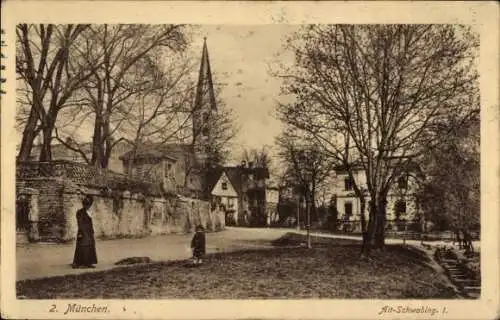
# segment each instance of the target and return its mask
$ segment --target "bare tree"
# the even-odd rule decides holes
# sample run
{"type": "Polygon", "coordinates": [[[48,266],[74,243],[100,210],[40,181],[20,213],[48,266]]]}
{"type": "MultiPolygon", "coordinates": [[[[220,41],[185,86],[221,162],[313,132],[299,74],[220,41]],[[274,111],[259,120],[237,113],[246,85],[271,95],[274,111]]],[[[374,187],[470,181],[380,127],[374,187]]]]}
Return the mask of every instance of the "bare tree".
{"type": "MultiPolygon", "coordinates": [[[[220,95],[220,91],[216,91],[215,95],[216,103],[216,109],[213,110],[210,116],[210,138],[202,146],[203,150],[201,150],[205,155],[206,159],[191,159],[185,158],[185,186],[187,186],[191,173],[196,172],[204,172],[208,168],[213,168],[222,166],[231,156],[230,151],[231,143],[238,133],[239,129],[236,125],[234,112],[229,108],[228,109],[220,95]]],[[[189,139],[189,147],[194,151],[203,132],[203,127],[193,126],[192,133],[189,139]]],[[[199,111],[195,105],[193,112],[199,111]]]]}
{"type": "MultiPolygon", "coordinates": [[[[280,73],[284,80],[283,92],[296,98],[295,102],[280,106],[280,116],[283,121],[310,134],[336,160],[347,165],[348,172],[352,177],[352,164],[360,164],[367,177],[366,190],[370,200],[370,216],[367,239],[378,247],[383,247],[385,223],[387,195],[394,181],[406,171],[409,160],[422,156],[439,141],[430,132],[433,127],[446,120],[445,116],[451,114],[459,118],[467,117],[471,110],[479,109],[476,64],[478,40],[468,27],[447,25],[312,25],[306,27],[288,42],[288,47],[296,53],[296,64],[280,73]]],[[[353,181],[358,194],[363,194],[361,187],[353,181]]]]}
{"type": "Polygon", "coordinates": [[[18,99],[21,103],[17,118],[20,126],[24,126],[20,151],[17,159],[21,161],[27,160],[30,155],[36,137],[41,131],[43,135],[43,141],[39,159],[41,161],[51,160],[51,144],[53,131],[60,111],[65,107],[80,108],[82,101],[75,97],[75,93],[99,65],[100,59],[97,55],[93,61],[82,61],[81,57],[75,48],[81,37],[88,29],[89,25],[63,25],[43,24],[37,25],[19,24],[16,29],[17,42],[16,65],[16,71],[20,78],[21,84],[17,93],[18,99]]]}
{"type": "Polygon", "coordinates": [[[103,62],[92,74],[85,86],[84,93],[94,114],[93,141],[91,163],[98,167],[107,168],[113,147],[122,139],[115,139],[116,133],[132,112],[134,105],[129,102],[138,97],[139,93],[149,89],[154,79],[150,77],[142,77],[151,70],[141,68],[146,64],[145,60],[152,55],[156,56],[163,52],[180,52],[184,50],[186,43],[182,25],[172,25],[150,26],[144,25],[104,25],[91,26],[82,49],[88,62],[95,60],[97,56],[102,57],[103,62]]]}
{"type": "MultiPolygon", "coordinates": [[[[222,99],[217,97],[218,101],[217,111],[213,115],[211,119],[212,130],[211,133],[211,143],[206,145],[206,152],[208,156],[206,164],[210,166],[218,166],[224,164],[230,157],[230,147],[233,140],[239,132],[239,127],[237,127],[235,120],[235,114],[230,108],[226,107],[222,99]]],[[[197,135],[196,131],[193,137],[197,135]]]]}
{"type": "Polygon", "coordinates": [[[193,111],[189,104],[192,100],[193,85],[188,76],[191,70],[189,61],[183,57],[183,61],[172,61],[167,67],[161,67],[158,61],[153,61],[146,59],[147,64],[141,68],[148,71],[152,80],[151,84],[145,87],[130,103],[134,106],[127,115],[126,122],[123,126],[121,139],[128,141],[132,147],[129,158],[127,172],[131,173],[131,168],[139,147],[144,144],[165,144],[169,142],[178,142],[186,138],[182,135],[187,131],[193,111]]]}
{"type": "Polygon", "coordinates": [[[267,149],[265,145],[261,149],[256,148],[246,149],[243,151],[242,160],[248,163],[252,162],[254,166],[259,167],[266,168],[270,168],[272,162],[270,154],[268,148],[267,149]]]}
{"type": "Polygon", "coordinates": [[[332,172],[334,165],[331,158],[322,150],[310,140],[298,137],[290,130],[278,137],[276,142],[280,149],[278,155],[282,161],[285,171],[284,178],[287,184],[296,190],[301,192],[306,200],[306,206],[311,206],[311,215],[315,217],[317,191],[324,181],[329,177],[332,172]]]}

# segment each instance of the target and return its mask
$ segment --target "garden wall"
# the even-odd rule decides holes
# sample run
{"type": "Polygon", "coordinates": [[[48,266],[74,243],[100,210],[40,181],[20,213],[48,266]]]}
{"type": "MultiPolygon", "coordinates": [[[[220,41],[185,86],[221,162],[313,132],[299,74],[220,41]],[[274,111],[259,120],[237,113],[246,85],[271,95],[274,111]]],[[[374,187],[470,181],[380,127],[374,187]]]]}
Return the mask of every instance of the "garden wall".
{"type": "MultiPolygon", "coordinates": [[[[154,189],[140,188],[147,192],[138,192],[136,188],[129,188],[135,191],[125,190],[122,186],[113,188],[108,187],[104,188],[100,186],[82,181],[76,183],[63,174],[55,177],[39,176],[25,173],[23,177],[18,175],[16,190],[18,197],[27,196],[36,199],[34,204],[30,204],[30,241],[68,242],[75,239],[77,230],[76,211],[82,207],[81,201],[85,195],[93,195],[94,202],[91,209],[95,234],[96,238],[140,237],[172,233],[186,233],[194,231],[195,226],[199,224],[203,225],[207,231],[215,231],[223,229],[225,225],[224,213],[217,209],[212,211],[209,202],[197,199],[187,198],[171,194],[155,194],[146,191],[154,189]]],[[[114,183],[103,183],[112,187],[114,183]]]]}

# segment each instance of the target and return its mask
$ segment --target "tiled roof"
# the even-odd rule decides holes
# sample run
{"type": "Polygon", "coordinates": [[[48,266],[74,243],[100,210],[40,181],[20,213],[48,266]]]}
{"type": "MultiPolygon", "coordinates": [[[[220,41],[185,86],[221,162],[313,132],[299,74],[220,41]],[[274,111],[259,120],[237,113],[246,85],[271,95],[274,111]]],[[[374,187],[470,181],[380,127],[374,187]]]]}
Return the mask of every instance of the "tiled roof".
{"type": "Polygon", "coordinates": [[[267,168],[252,168],[237,166],[225,166],[211,169],[207,176],[207,189],[210,193],[214,187],[219,180],[223,172],[225,172],[230,182],[238,195],[242,195],[244,191],[244,185],[245,181],[244,177],[248,174],[252,173],[256,179],[265,179],[269,178],[269,172],[267,168]]]}
{"type": "Polygon", "coordinates": [[[126,175],[118,173],[105,169],[99,169],[85,164],[62,160],[47,162],[19,162],[16,167],[16,177],[20,179],[46,177],[54,177],[67,179],[79,185],[116,190],[127,190],[131,192],[139,192],[144,194],[157,195],[162,194],[161,185],[156,182],[132,178],[126,175]]]}
{"type": "MultiPolygon", "coordinates": [[[[73,158],[73,156],[81,157],[80,154],[68,148],[62,143],[55,144],[51,145],[52,160],[66,160],[69,158],[73,158]]],[[[125,152],[123,151],[131,149],[130,143],[121,141],[114,146],[112,150],[112,154],[125,152]]],[[[90,158],[92,154],[92,142],[87,142],[83,143],[79,143],[78,147],[90,158]]],[[[32,149],[30,159],[37,161],[40,154],[41,145],[34,145],[32,149]]]]}
{"type": "Polygon", "coordinates": [[[241,195],[243,192],[243,171],[241,167],[225,167],[224,170],[237,194],[241,195]]]}
{"type": "Polygon", "coordinates": [[[207,171],[206,176],[206,190],[207,194],[209,194],[215,186],[218,181],[220,178],[224,169],[222,168],[224,167],[215,167],[217,168],[212,168],[207,171]]]}
{"type": "MultiPolygon", "coordinates": [[[[139,146],[136,152],[135,159],[154,158],[167,158],[173,160],[178,160],[188,154],[190,155],[193,154],[193,149],[191,145],[185,144],[177,144],[172,143],[168,144],[146,144],[139,146]]],[[[132,151],[128,151],[119,157],[121,161],[122,160],[127,160],[132,156],[132,151]]]]}

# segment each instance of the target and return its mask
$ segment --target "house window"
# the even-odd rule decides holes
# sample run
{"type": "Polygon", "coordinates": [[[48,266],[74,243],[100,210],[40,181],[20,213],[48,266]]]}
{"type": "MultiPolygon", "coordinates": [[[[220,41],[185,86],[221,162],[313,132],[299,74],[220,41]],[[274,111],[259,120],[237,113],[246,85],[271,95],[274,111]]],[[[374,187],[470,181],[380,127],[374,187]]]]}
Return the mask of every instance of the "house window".
{"type": "Polygon", "coordinates": [[[407,176],[402,176],[400,177],[399,177],[398,181],[398,185],[399,189],[407,189],[408,185],[408,180],[407,176]]]}
{"type": "Polygon", "coordinates": [[[345,218],[348,219],[352,216],[352,202],[345,202],[344,204],[344,208],[345,218]]]}
{"type": "Polygon", "coordinates": [[[222,182],[222,186],[221,184],[222,190],[227,190],[227,182],[222,182]]]}
{"type": "Polygon", "coordinates": [[[232,208],[234,205],[234,198],[230,197],[229,196],[227,203],[229,208],[232,208]]]}
{"type": "Polygon", "coordinates": [[[344,184],[346,192],[347,191],[349,191],[353,189],[353,185],[352,180],[348,177],[347,176],[344,180],[344,184]]]}

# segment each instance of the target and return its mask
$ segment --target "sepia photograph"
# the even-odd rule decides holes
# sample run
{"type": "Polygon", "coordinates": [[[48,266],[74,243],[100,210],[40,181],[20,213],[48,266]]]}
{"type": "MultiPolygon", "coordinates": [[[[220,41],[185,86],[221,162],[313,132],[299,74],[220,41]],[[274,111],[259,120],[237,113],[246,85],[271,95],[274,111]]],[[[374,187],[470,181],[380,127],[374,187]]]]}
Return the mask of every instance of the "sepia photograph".
{"type": "MultiPolygon", "coordinates": [[[[40,300],[65,302],[45,305],[46,315],[98,317],[111,312],[111,306],[98,300],[230,300],[241,301],[379,300],[371,317],[447,317],[446,304],[432,304],[432,300],[476,302],[484,298],[485,239],[482,154],[491,142],[483,135],[485,115],[481,83],[480,54],[485,51],[479,26],[465,23],[336,23],[283,21],[278,23],[114,23],[51,22],[43,19],[35,23],[18,20],[7,35],[15,56],[9,90],[13,113],[8,139],[14,153],[2,154],[2,174],[8,156],[13,178],[10,184],[1,183],[13,193],[10,224],[6,226],[2,204],[2,228],[12,228],[12,249],[7,249],[3,232],[2,251],[11,250],[15,266],[11,273],[15,300],[19,303],[40,300]]],[[[489,169],[499,175],[497,166],[489,169]]]]}

